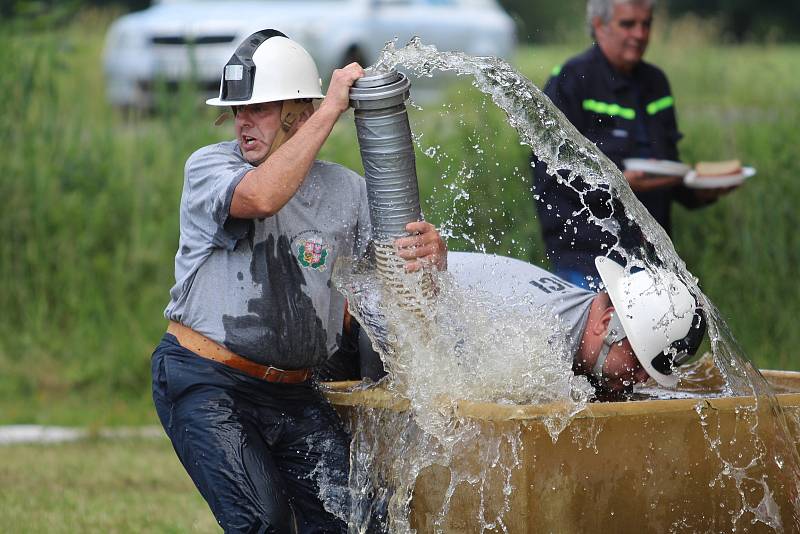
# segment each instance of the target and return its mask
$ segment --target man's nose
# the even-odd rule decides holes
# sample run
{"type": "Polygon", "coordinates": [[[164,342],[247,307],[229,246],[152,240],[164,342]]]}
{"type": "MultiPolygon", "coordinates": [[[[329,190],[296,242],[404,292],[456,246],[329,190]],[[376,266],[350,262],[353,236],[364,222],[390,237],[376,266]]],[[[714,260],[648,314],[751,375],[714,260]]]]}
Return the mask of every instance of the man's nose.
{"type": "Polygon", "coordinates": [[[632,31],[634,37],[641,40],[646,39],[649,33],[649,28],[644,24],[635,24],[632,31]]]}
{"type": "Polygon", "coordinates": [[[235,121],[237,125],[242,126],[247,126],[252,125],[252,118],[250,112],[245,110],[238,110],[235,116],[235,121]]]}

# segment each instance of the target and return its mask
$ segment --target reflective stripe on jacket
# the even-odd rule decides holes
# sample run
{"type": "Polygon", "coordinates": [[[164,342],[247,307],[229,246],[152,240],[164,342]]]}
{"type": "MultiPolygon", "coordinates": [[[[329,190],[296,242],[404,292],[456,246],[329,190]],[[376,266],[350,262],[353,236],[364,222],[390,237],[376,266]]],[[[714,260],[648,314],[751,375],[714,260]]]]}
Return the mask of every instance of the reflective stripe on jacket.
{"type": "MultiPolygon", "coordinates": [[[[593,142],[621,169],[624,159],[635,157],[678,160],[677,142],[681,137],[676,121],[674,101],[667,78],[659,68],[642,61],[629,77],[616,72],[607,61],[599,47],[595,45],[553,71],[544,92],[583,135],[593,142]],[[638,143],[637,139],[645,140],[645,144],[638,143]]],[[[593,271],[593,256],[607,253],[607,247],[614,243],[614,237],[603,231],[583,215],[575,216],[583,207],[577,193],[546,173],[544,164],[537,163],[534,174],[539,218],[550,259],[559,266],[572,266],[593,271]],[[572,226],[564,225],[567,219],[571,220],[572,226]]],[[[696,207],[694,195],[682,185],[676,187],[636,195],[668,233],[671,229],[670,206],[674,199],[690,207],[696,207]]],[[[595,215],[605,217],[612,216],[624,223],[620,207],[611,202],[608,193],[594,191],[584,197],[595,215]]]]}

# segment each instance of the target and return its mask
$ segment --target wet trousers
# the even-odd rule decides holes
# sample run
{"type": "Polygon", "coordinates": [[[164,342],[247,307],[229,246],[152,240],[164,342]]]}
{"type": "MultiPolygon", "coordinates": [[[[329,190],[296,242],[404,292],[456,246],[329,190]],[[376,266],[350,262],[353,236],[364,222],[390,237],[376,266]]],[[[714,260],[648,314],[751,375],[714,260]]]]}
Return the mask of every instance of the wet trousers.
{"type": "Polygon", "coordinates": [[[224,365],[198,356],[179,345],[172,335],[166,334],[153,353],[152,364],[153,399],[160,420],[180,460],[225,532],[270,533],[337,533],[346,531],[346,524],[331,512],[343,517],[349,508],[348,499],[349,439],[332,407],[311,382],[299,384],[276,384],[256,379],[224,365]]]}

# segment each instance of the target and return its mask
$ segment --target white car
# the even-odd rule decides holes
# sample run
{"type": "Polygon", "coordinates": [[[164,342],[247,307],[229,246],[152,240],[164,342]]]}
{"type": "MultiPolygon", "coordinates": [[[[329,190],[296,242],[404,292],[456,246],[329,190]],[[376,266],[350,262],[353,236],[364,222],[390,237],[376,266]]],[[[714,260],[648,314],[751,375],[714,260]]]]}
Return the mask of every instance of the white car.
{"type": "Polygon", "coordinates": [[[469,54],[508,57],[515,44],[515,27],[511,18],[492,0],[219,0],[163,0],[148,9],[122,16],[112,24],[107,34],[103,59],[109,101],[118,106],[145,107],[152,105],[153,89],[160,84],[172,89],[182,80],[194,79],[210,94],[218,93],[221,70],[240,42],[253,32],[267,28],[277,29],[303,45],[315,59],[322,76],[328,78],[333,69],[355,60],[365,65],[373,63],[386,41],[397,37],[400,45],[415,35],[420,36],[425,44],[435,44],[441,50],[461,50],[469,54]]]}

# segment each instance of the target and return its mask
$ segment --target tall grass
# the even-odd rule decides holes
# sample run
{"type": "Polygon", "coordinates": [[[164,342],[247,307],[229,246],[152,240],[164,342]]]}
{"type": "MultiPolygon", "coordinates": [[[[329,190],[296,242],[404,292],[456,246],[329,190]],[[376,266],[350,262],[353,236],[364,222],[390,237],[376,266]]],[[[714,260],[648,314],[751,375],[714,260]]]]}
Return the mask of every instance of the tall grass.
{"type": "MultiPolygon", "coordinates": [[[[197,147],[217,139],[210,120],[197,117],[196,105],[166,105],[156,121],[145,117],[126,121],[105,104],[99,53],[108,17],[90,12],[63,32],[26,34],[1,33],[2,62],[0,116],[0,196],[7,206],[0,214],[0,225],[5,235],[0,245],[0,309],[4,315],[0,327],[0,395],[9,399],[22,398],[34,401],[46,412],[63,394],[85,395],[99,403],[115,398],[146,397],[148,354],[164,325],[160,316],[171,281],[171,260],[177,244],[177,204],[181,185],[182,161],[197,147]]],[[[5,417],[15,419],[14,410],[4,412],[5,417]]]]}
{"type": "MultiPolygon", "coordinates": [[[[157,114],[125,117],[105,104],[99,54],[109,16],[91,11],[58,32],[29,34],[0,30],[0,195],[5,207],[0,212],[0,315],[0,418],[3,422],[68,419],[61,406],[90,406],[86,418],[133,421],[148,418],[149,354],[166,326],[162,314],[173,279],[172,262],[177,245],[179,200],[184,159],[197,147],[230,137],[230,127],[213,128],[213,111],[197,104],[202,100],[187,87],[176,97],[165,97],[157,114]],[[137,406],[132,416],[120,415],[119,406],[137,406]]],[[[701,211],[676,213],[675,244],[755,361],[761,366],[800,369],[795,355],[800,336],[792,321],[798,313],[798,217],[795,203],[800,197],[797,160],[800,78],[791,74],[800,69],[798,47],[718,47],[692,29],[671,28],[668,37],[654,43],[649,58],[670,73],[682,128],[686,136],[680,147],[687,161],[736,157],[758,168],[760,175],[713,207],[701,211]],[[686,45],[690,37],[701,40],[703,47],[686,45]]],[[[444,105],[430,104],[411,114],[419,141],[418,167],[426,217],[444,228],[454,249],[480,248],[528,259],[543,259],[530,186],[529,154],[498,111],[465,82],[448,90],[444,105]]],[[[541,86],[553,65],[582,50],[579,45],[523,49],[515,60],[521,70],[541,86]]],[[[361,169],[351,119],[345,116],[323,150],[322,157],[361,169]]]]}
{"type": "Polygon", "coordinates": [[[800,66],[800,48],[739,46],[722,49],[692,48],[658,49],[656,55],[671,72],[681,126],[685,136],[681,145],[683,157],[688,161],[739,158],[744,164],[754,166],[759,174],[741,188],[707,209],[691,212],[679,209],[675,215],[676,223],[674,240],[678,251],[701,281],[701,286],[721,310],[734,334],[758,364],[778,368],[800,369],[800,333],[795,322],[800,308],[800,210],[800,161],[797,157],[797,147],[800,140],[800,110],[797,105],[800,94],[800,78],[795,74],[800,66]]]}

